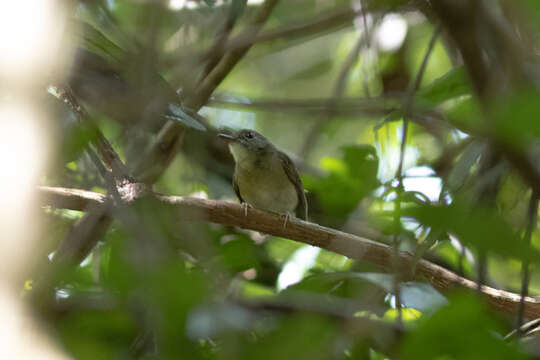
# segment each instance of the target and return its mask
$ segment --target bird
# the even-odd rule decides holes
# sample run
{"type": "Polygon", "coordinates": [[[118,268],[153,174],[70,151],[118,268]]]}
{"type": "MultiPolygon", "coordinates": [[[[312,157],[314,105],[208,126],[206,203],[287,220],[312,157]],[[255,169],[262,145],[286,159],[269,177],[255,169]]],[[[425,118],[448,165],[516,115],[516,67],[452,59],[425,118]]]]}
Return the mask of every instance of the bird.
{"type": "Polygon", "coordinates": [[[247,206],[285,215],[284,228],[290,216],[295,212],[297,218],[308,221],[308,208],[304,188],[296,167],[289,157],[277,148],[261,134],[253,130],[243,129],[236,132],[228,133],[222,132],[217,135],[228,142],[229,149],[235,161],[235,168],[233,176],[233,189],[240,202],[244,207],[247,216],[247,206]]]}

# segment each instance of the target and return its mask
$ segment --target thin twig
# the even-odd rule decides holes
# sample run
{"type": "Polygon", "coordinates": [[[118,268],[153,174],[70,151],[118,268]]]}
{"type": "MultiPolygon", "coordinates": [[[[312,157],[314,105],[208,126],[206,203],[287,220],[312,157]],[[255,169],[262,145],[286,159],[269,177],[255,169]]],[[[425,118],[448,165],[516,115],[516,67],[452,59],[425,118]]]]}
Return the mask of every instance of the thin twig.
{"type": "MultiPolygon", "coordinates": [[[[519,333],[523,324],[525,308],[525,299],[528,295],[528,290],[530,279],[530,265],[528,260],[524,260],[522,264],[522,282],[520,302],[518,312],[516,328],[519,333]]],[[[530,247],[532,234],[536,226],[537,222],[539,198],[537,193],[533,192],[530,199],[527,220],[527,225],[523,240],[526,246],[530,247]]]]}
{"type": "MultiPolygon", "coordinates": [[[[158,135],[156,140],[135,169],[135,174],[146,174],[139,178],[139,180],[146,183],[153,183],[158,179],[168,166],[174,154],[179,142],[179,138],[183,135],[186,129],[172,121],[168,121],[161,130],[158,135]]],[[[245,46],[226,53],[219,63],[198,87],[194,96],[186,99],[185,106],[196,112],[207,102],[213,92],[222,81],[251,48],[252,42],[245,46]]],[[[255,37],[265,24],[279,0],[266,0],[260,8],[250,25],[240,36],[251,38],[255,37]]]]}
{"type": "MultiPolygon", "coordinates": [[[[232,96],[216,95],[207,104],[212,107],[236,109],[246,111],[258,111],[287,112],[304,113],[310,116],[324,112],[332,98],[283,99],[262,98],[256,99],[249,99],[249,101],[236,101],[230,98],[232,96]]],[[[364,98],[342,97],[334,100],[333,113],[341,115],[355,115],[384,116],[399,109],[399,105],[403,96],[395,95],[397,96],[389,96],[373,98],[368,99],[364,98]]]]}
{"type": "MultiPolygon", "coordinates": [[[[348,7],[344,8],[322,16],[317,16],[307,21],[302,20],[293,25],[264,31],[256,36],[248,36],[250,31],[247,27],[245,33],[228,40],[223,46],[226,51],[230,51],[261,43],[282,39],[295,39],[310,36],[319,36],[330,32],[339,30],[347,26],[352,25],[352,21],[359,13],[348,7]]],[[[211,54],[208,52],[204,52],[197,55],[191,52],[189,58],[197,58],[202,62],[206,62],[211,54]]],[[[167,60],[164,65],[169,66],[182,60],[183,54],[181,58],[177,57],[167,60]]]]}
{"type": "MultiPolygon", "coordinates": [[[[59,98],[68,105],[75,114],[77,118],[79,126],[86,132],[99,153],[103,161],[109,167],[115,181],[120,183],[131,179],[127,168],[106,138],[100,130],[91,120],[87,112],[78,102],[73,92],[68,85],[58,86],[59,98]]],[[[100,164],[95,163],[99,170],[100,164]]]]}
{"type": "MultiPolygon", "coordinates": [[[[430,40],[429,44],[414,82],[409,86],[408,97],[404,110],[399,162],[396,173],[396,177],[398,181],[397,188],[397,195],[395,201],[395,217],[394,221],[395,231],[393,238],[394,258],[398,258],[400,242],[399,235],[401,224],[401,198],[404,191],[403,182],[403,169],[408,131],[408,123],[411,111],[414,101],[414,94],[419,88],[429,59],[439,34],[440,28],[438,25],[430,40]]],[[[401,301],[399,281],[398,276],[394,276],[394,292],[396,299],[396,307],[398,314],[398,322],[402,321],[401,301]]],[[[397,275],[398,267],[394,269],[397,275]]]]}
{"type": "Polygon", "coordinates": [[[201,77],[201,81],[203,81],[219,62],[221,58],[227,49],[226,44],[239,16],[238,9],[235,8],[234,2],[229,5],[229,9],[224,23],[216,35],[213,45],[210,48],[204,58],[208,60],[206,64],[201,77]]]}
{"type": "MultiPolygon", "coordinates": [[[[369,12],[367,8],[366,1],[362,0],[360,2],[361,6],[361,10],[363,23],[363,27],[365,35],[364,35],[366,40],[364,45],[365,49],[365,54],[369,54],[371,46],[371,35],[367,20],[367,13],[369,12]]],[[[362,82],[364,90],[365,95],[368,99],[371,97],[368,83],[368,75],[366,69],[367,60],[362,63],[362,82]]]]}
{"type": "Polygon", "coordinates": [[[316,123],[305,138],[306,140],[300,152],[302,157],[306,158],[315,144],[317,139],[317,135],[321,132],[324,127],[333,117],[337,103],[345,91],[348,76],[352,68],[357,62],[360,51],[366,39],[365,36],[365,32],[359,36],[353,47],[342,66],[334,84],[331,99],[330,97],[325,105],[323,115],[316,123]]]}
{"type": "MultiPolygon", "coordinates": [[[[238,47],[228,51],[221,60],[219,64],[208,75],[200,85],[195,96],[186,101],[186,107],[197,110],[207,102],[213,92],[222,81],[245,55],[252,46],[252,42],[247,42],[245,46],[238,47]]],[[[254,39],[266,22],[279,0],[266,0],[256,15],[246,31],[242,32],[239,36],[245,38],[254,39]]]]}

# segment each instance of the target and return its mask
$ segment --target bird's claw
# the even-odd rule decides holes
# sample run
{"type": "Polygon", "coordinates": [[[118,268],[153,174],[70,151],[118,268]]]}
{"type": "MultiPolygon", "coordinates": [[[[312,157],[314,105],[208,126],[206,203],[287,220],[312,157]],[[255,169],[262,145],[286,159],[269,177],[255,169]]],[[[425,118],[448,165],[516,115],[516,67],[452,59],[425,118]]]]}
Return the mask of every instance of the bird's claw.
{"type": "Polygon", "coordinates": [[[252,206],[246,202],[243,202],[241,205],[244,211],[244,214],[246,218],[248,215],[248,208],[249,208],[252,206]]]}
{"type": "Polygon", "coordinates": [[[284,216],[285,218],[283,225],[283,229],[286,229],[286,226],[291,216],[290,213],[287,212],[284,216]]]}

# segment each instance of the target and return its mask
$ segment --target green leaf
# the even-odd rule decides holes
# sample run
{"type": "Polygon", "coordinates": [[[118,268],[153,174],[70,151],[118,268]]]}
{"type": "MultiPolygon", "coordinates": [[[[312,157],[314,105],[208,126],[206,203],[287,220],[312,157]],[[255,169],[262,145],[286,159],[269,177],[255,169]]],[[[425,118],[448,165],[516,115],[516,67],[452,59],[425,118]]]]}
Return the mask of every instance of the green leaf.
{"type": "Polygon", "coordinates": [[[221,246],[220,251],[225,266],[233,272],[238,272],[253,268],[259,268],[259,262],[256,253],[256,246],[253,241],[246,235],[227,242],[221,246]]]}
{"type": "MultiPolygon", "coordinates": [[[[445,297],[440,294],[437,290],[433,288],[430,284],[417,282],[400,282],[400,290],[401,302],[403,306],[412,308],[424,312],[429,312],[439,308],[448,303],[445,297]]],[[[389,293],[395,294],[394,281],[395,275],[378,273],[352,273],[354,277],[365,279],[373,284],[382,288],[389,293]]]]}
{"type": "Polygon", "coordinates": [[[232,15],[233,18],[237,18],[241,16],[243,13],[245,9],[247,4],[247,0],[232,0],[230,11],[232,15]]]}
{"type": "Polygon", "coordinates": [[[134,320],[127,311],[119,309],[104,311],[86,311],[82,310],[70,312],[64,317],[56,320],[54,324],[63,343],[67,349],[75,358],[84,360],[101,359],[117,359],[125,356],[125,344],[130,343],[136,334],[136,328],[134,320]]]}
{"type": "Polygon", "coordinates": [[[540,117],[540,92],[533,90],[524,90],[514,93],[506,99],[496,99],[492,105],[492,119],[489,121],[495,121],[496,130],[499,138],[507,143],[519,148],[525,149],[528,144],[532,141],[540,137],[540,124],[538,120],[540,117]]]}
{"type": "Polygon", "coordinates": [[[377,174],[378,166],[378,158],[375,150],[372,146],[364,145],[349,145],[341,148],[343,153],[343,159],[329,158],[323,158],[323,166],[330,174],[324,178],[317,178],[309,176],[303,176],[304,182],[306,188],[316,193],[321,202],[326,214],[337,219],[345,219],[357,206],[360,201],[378,186],[377,174]]]}
{"type": "Polygon", "coordinates": [[[465,182],[467,178],[471,172],[471,170],[486,148],[486,144],[478,141],[474,141],[467,146],[461,155],[459,159],[451,170],[449,174],[446,182],[449,188],[454,191],[458,190],[465,182]]]}
{"type": "Polygon", "coordinates": [[[181,108],[183,107],[173,104],[169,104],[169,109],[172,115],[162,115],[169,120],[172,120],[180,123],[188,127],[201,131],[206,131],[206,128],[197,120],[181,108]]]}
{"type": "Polygon", "coordinates": [[[417,329],[413,331],[405,338],[402,355],[403,359],[413,359],[420,360],[449,358],[454,359],[522,359],[526,358],[512,346],[502,340],[502,336],[498,336],[493,330],[500,329],[500,322],[479,303],[477,296],[453,298],[449,305],[444,307],[431,316],[421,318],[417,329]]]}
{"type": "Polygon", "coordinates": [[[462,131],[467,133],[471,131],[477,131],[484,128],[486,124],[480,105],[475,97],[470,97],[460,100],[446,112],[448,119],[453,126],[462,131]]]}
{"type": "Polygon", "coordinates": [[[78,28],[80,32],[79,34],[81,46],[90,51],[104,58],[113,64],[120,66],[126,61],[127,52],[120,47],[103,34],[100,30],[88,23],[83,21],[75,21],[75,28],[78,28]]]}
{"type": "Polygon", "coordinates": [[[432,82],[430,85],[419,90],[416,95],[418,98],[421,104],[429,105],[429,107],[433,107],[447,100],[472,93],[472,89],[470,83],[465,67],[461,66],[453,69],[446,74],[432,82]]]}
{"type": "Polygon", "coordinates": [[[520,241],[518,234],[504,219],[491,209],[487,209],[479,206],[473,206],[464,201],[455,200],[453,204],[446,206],[433,206],[429,205],[412,207],[403,209],[403,215],[413,217],[422,224],[430,227],[434,230],[453,234],[466,244],[471,244],[485,251],[499,254],[504,257],[512,257],[534,261],[540,261],[540,253],[534,249],[530,249],[520,241]]]}

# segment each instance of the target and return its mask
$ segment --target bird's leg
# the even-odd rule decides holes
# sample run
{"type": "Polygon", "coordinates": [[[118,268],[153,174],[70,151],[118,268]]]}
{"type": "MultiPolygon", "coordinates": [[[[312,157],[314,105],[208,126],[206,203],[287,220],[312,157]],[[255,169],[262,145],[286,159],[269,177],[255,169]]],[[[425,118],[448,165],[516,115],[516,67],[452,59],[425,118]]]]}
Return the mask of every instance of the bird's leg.
{"type": "Polygon", "coordinates": [[[246,217],[248,216],[248,208],[252,207],[251,205],[246,202],[242,202],[241,205],[244,211],[245,218],[246,217]]]}
{"type": "Polygon", "coordinates": [[[283,229],[285,229],[288,222],[291,216],[292,215],[288,212],[284,214],[284,218],[283,229]]]}

